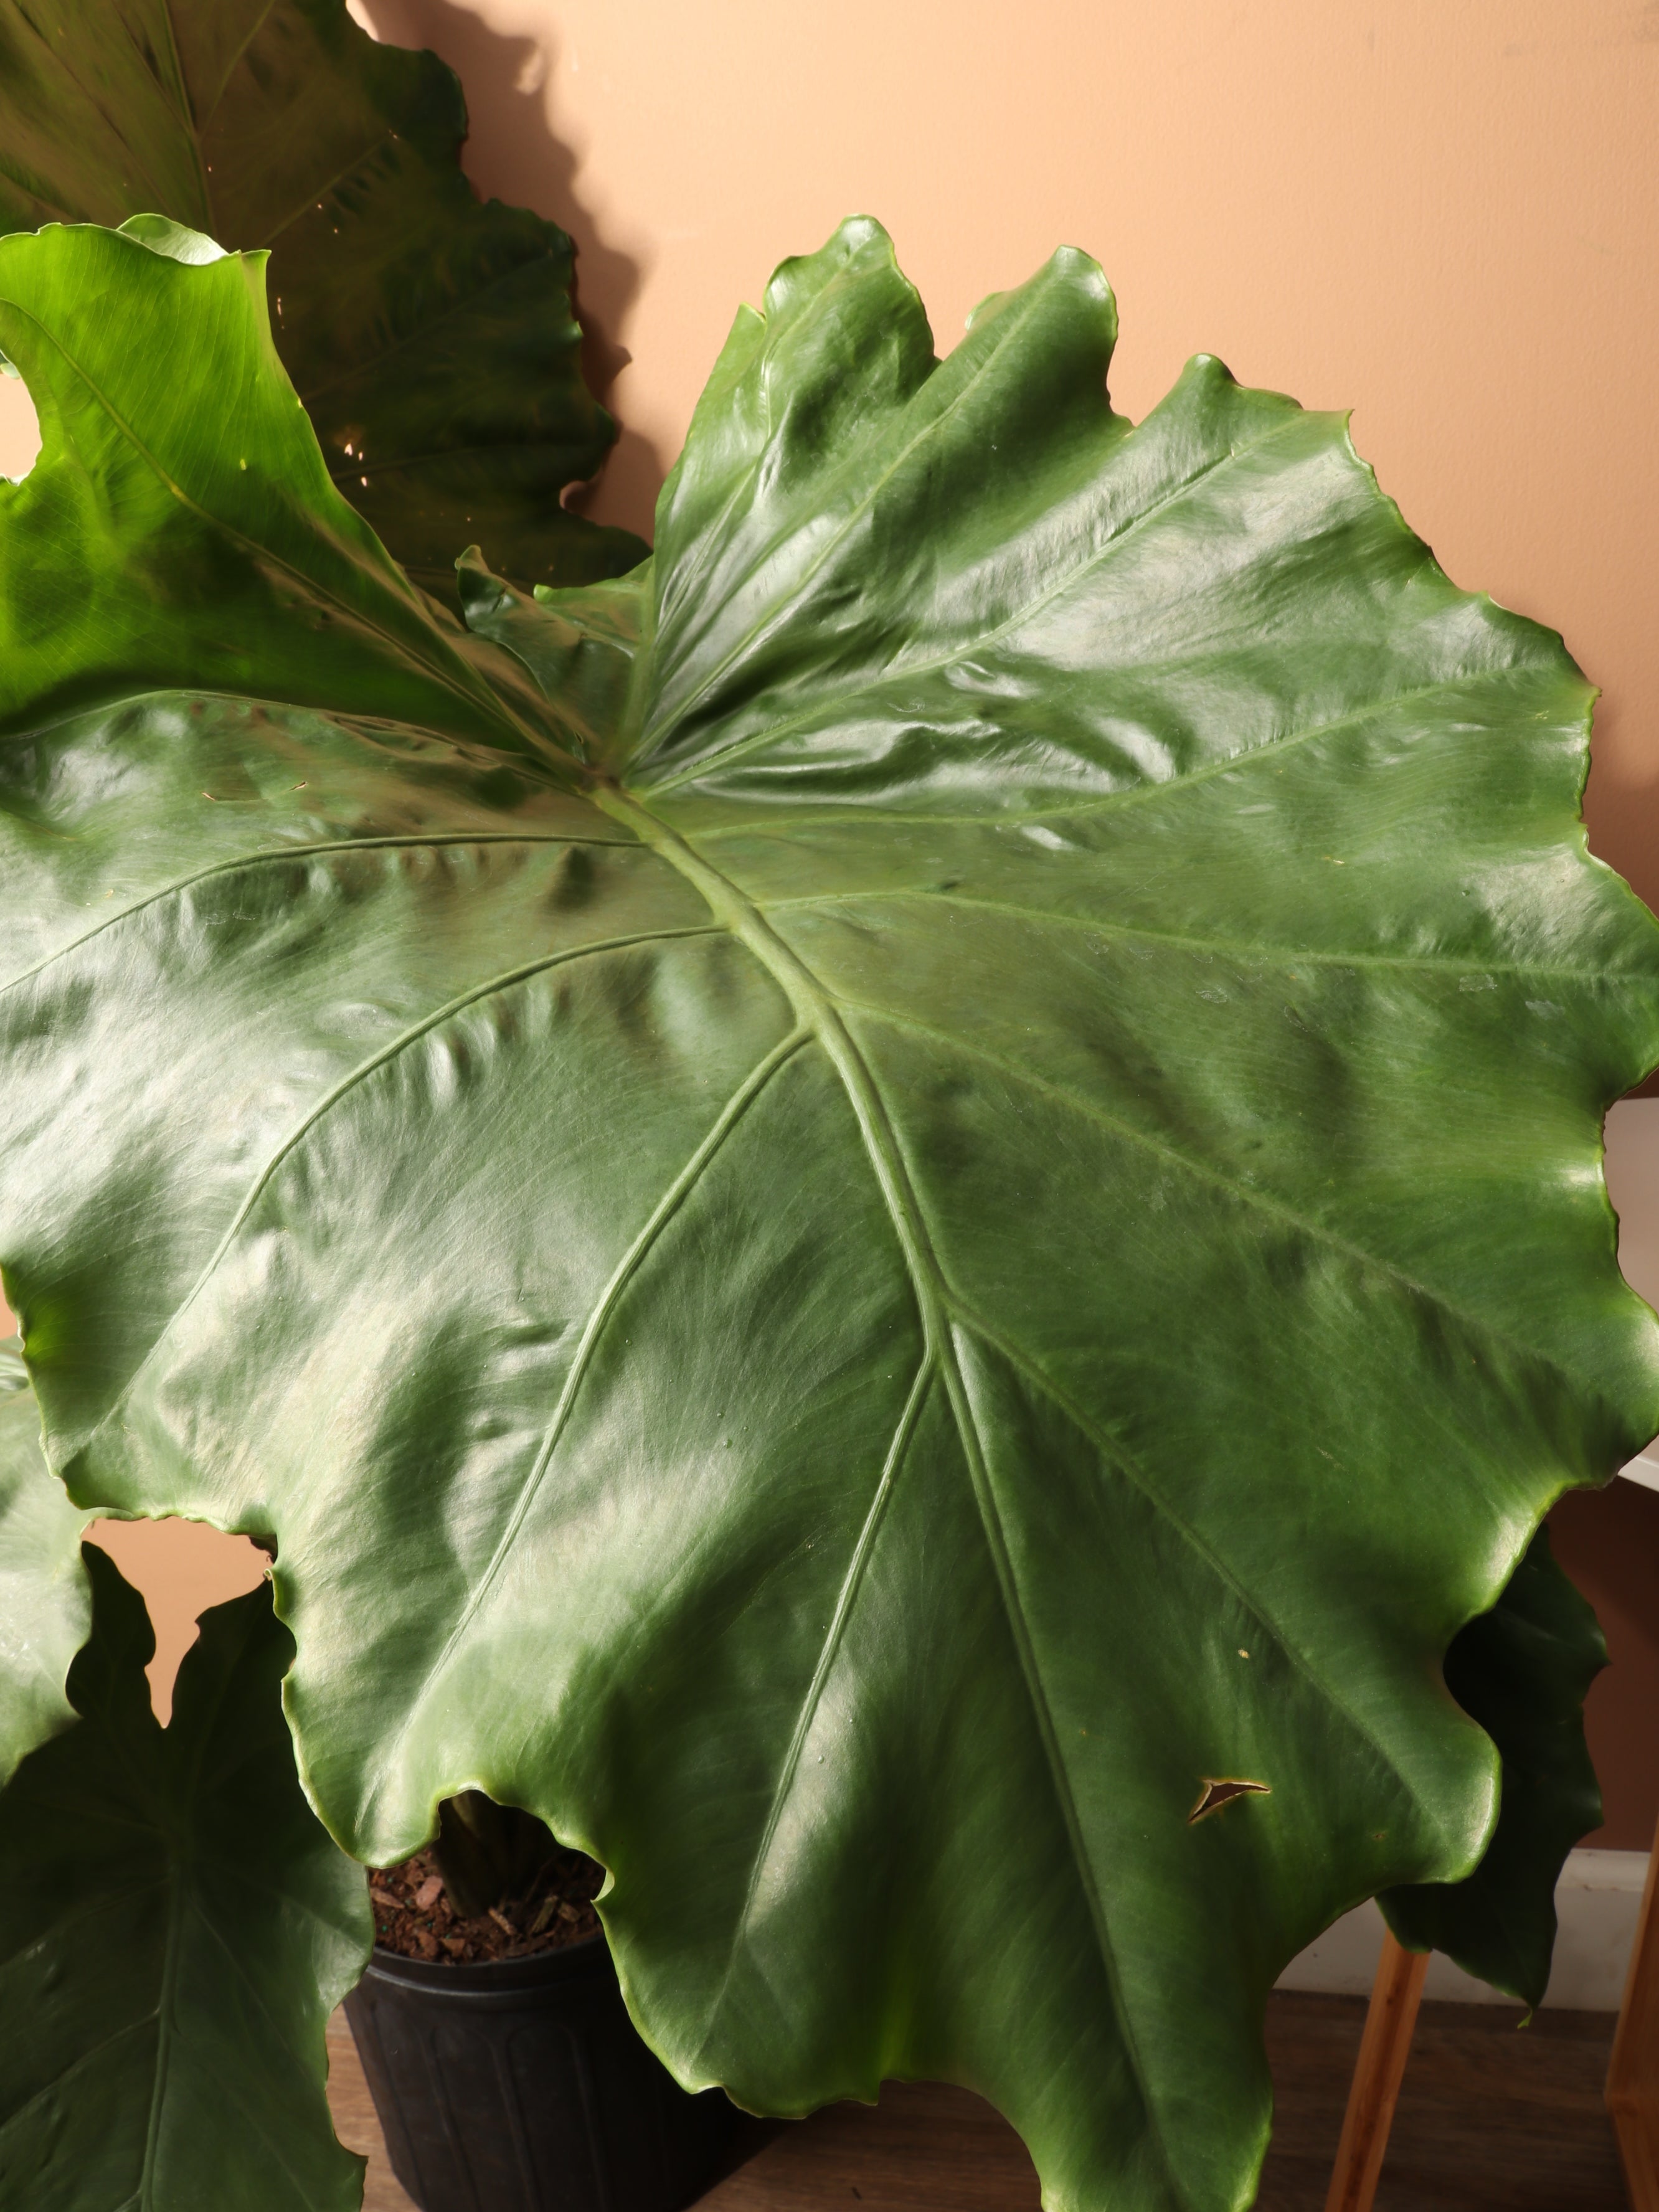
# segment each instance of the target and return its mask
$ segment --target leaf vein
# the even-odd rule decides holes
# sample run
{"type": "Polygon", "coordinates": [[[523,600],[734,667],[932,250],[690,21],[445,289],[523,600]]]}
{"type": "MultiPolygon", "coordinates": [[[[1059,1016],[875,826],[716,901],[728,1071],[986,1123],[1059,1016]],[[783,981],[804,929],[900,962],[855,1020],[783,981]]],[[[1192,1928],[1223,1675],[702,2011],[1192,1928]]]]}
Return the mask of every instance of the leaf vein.
{"type": "Polygon", "coordinates": [[[1550,963],[1383,953],[1340,949],[1311,949],[1197,936],[1010,902],[937,890],[925,885],[816,895],[755,903],[765,913],[862,903],[913,901],[1005,915],[1044,926],[1076,929],[1093,934],[1131,938],[1197,953],[1273,964],[1291,962],[1340,968],[1425,969],[1450,975],[1501,974],[1519,976],[1544,975],[1589,984],[1605,981],[1610,971],[1585,969],[1550,963]]]}
{"type": "MultiPolygon", "coordinates": [[[[113,1887],[77,1908],[53,1918],[46,1927],[35,1930],[15,1950],[0,1956],[0,1975],[36,1949],[103,1914],[128,1905],[164,1887],[168,1876],[163,1872],[124,1887],[113,1887]]],[[[41,1809],[63,1812],[77,1820],[84,1815],[84,1802],[54,1801],[49,1795],[31,1790],[28,1802],[41,1809]]],[[[143,1832],[153,1837],[157,1831],[147,1827],[143,1832]]]]}
{"type": "MultiPolygon", "coordinates": [[[[241,1983],[256,2013],[264,2021],[292,2073],[299,2075],[307,2092],[316,2088],[303,2053],[295,2048],[287,2032],[270,2008],[264,1987],[249,1966],[244,1955],[228,1940],[211,1916],[198,1905],[195,1919],[223,1958],[233,1978],[241,1983]]],[[[265,2134],[255,2113],[252,2123],[259,2133],[265,2134]]],[[[261,2081],[261,2094],[267,2093],[270,2084],[261,2081]]]]}
{"type": "Polygon", "coordinates": [[[173,880],[128,906],[104,917],[91,929],[57,948],[37,963],[0,984],[0,995],[33,979],[60,960],[66,959],[107,930],[158,903],[183,894],[198,884],[245,869],[298,858],[366,850],[439,848],[453,845],[510,843],[600,846],[627,850],[629,841],[508,832],[457,832],[425,835],[393,835],[313,842],[238,854],[173,880]]]}
{"type": "MultiPolygon", "coordinates": [[[[804,823],[862,823],[875,818],[906,825],[996,828],[1084,817],[1179,793],[1233,770],[1244,769],[1340,731],[1356,726],[1421,701],[1517,672],[1513,666],[1471,670],[1367,702],[1354,710],[1245,745],[1163,779],[1146,780],[1080,801],[1024,810],[1000,810],[966,814],[945,814],[927,811],[861,809],[839,817],[830,811],[793,817],[804,823]]],[[[759,820],[696,832],[700,842],[787,823],[791,817],[773,822],[759,820]]],[[[669,788],[665,782],[652,787],[653,797],[669,788]]],[[[695,781],[690,775],[675,779],[680,784],[695,781]]],[[[1519,673],[1536,673],[1522,665],[1519,673]]]]}
{"type": "MultiPolygon", "coordinates": [[[[513,284],[542,261],[558,264],[558,283],[567,282],[566,256],[560,248],[547,245],[538,254],[514,264],[462,295],[454,295],[441,313],[428,317],[373,352],[363,354],[345,365],[337,374],[309,385],[301,394],[309,412],[314,402],[380,369],[395,355],[428,345],[433,331],[471,313],[482,301],[513,284]]],[[[490,453],[501,448],[491,446],[471,449],[490,453]]],[[[516,442],[525,450],[541,451],[522,441],[516,442]]]]}
{"type": "Polygon", "coordinates": [[[1228,1193],[1238,1204],[1265,1213],[1362,1267],[1391,1279],[1406,1291],[1431,1305],[1472,1333],[1550,1369],[1576,1390],[1582,1387],[1554,1355],[1528,1343],[1484,1316],[1469,1311],[1445,1293],[1419,1279],[1401,1266],[1345,1237],[1316,1216],[1308,1215],[1266,1191],[1256,1189],[1115,1115],[1105,1113],[1068,1086],[1043,1078],[983,1048],[896,1011],[846,998],[842,1003],[884,1024],[923,1036],[995,1068],[1012,1081],[1055,1101],[1124,1140],[1139,1146],[1170,1164],[1228,1193]]]}
{"type": "Polygon", "coordinates": [[[1121,1473],[1209,1570],[1320,1696],[1376,1753],[1410,1794],[1415,1795],[1396,1758],[1370,1726],[1347,1703],[1189,1520],[1170,1504],[1150,1476],[1121,1445],[1104,1433],[1032,1357],[994,1329],[954,1293],[946,1293],[961,1325],[1002,1357],[1045,1396],[1101,1458],[1121,1473]]]}
{"type": "MultiPolygon", "coordinates": [[[[971,656],[977,656],[1028,624],[1164,513],[1184,499],[1212,474],[1264,447],[1307,416],[1301,410],[1297,414],[1261,435],[1209,460],[1157,501],[1128,519],[1088,556],[1059,577],[1053,585],[984,631],[942,654],[913,663],[888,664],[877,678],[837,696],[831,705],[837,710],[891,684],[913,682],[944,672],[971,656]]],[[[795,729],[809,726],[828,710],[821,707],[787,716],[646,787],[654,797],[730,763],[795,729]]]]}
{"type": "Polygon", "coordinates": [[[272,13],[276,0],[264,0],[264,3],[253,16],[247,32],[227,62],[211,104],[200,118],[191,117],[198,139],[204,139],[223,100],[231,82],[249,49],[272,13]]]}
{"type": "Polygon", "coordinates": [[[340,184],[383,146],[398,135],[390,125],[354,154],[340,169],[321,184],[307,191],[304,199],[270,228],[253,250],[270,251],[283,234],[312,209],[319,207],[321,199],[334,191],[340,184]]]}
{"type": "Polygon", "coordinates": [[[743,1904],[732,1934],[721,1983],[709,2005],[699,2060],[705,2055],[726,1996],[786,1803],[791,1793],[807,1738],[836,1659],[905,1455],[934,1376],[936,1360],[931,1348],[924,1354],[885,1455],[882,1470],[837,1594],[835,1608],[775,1782],[762,1835],[752,1860],[743,1904]]]}
{"type": "Polygon", "coordinates": [[[0,2120],[0,2139],[35,2106],[112,2046],[152,2026],[157,2016],[152,2009],[124,2024],[77,2054],[70,2063],[0,2120]]]}
{"type": "Polygon", "coordinates": [[[187,1292],[169,1314],[156,1340],[82,1445],[83,1452],[115,1419],[172,1335],[182,1316],[203,1293],[279,1167],[318,1123],[361,1083],[434,1028],[469,1006],[556,967],[581,959],[644,945],[719,934],[717,930],[704,926],[641,933],[562,950],[504,971],[460,994],[407,1028],[349,1072],[307,1111],[261,1169],[216,1249],[187,1292]]]}
{"type": "MultiPolygon", "coordinates": [[[[877,497],[921,446],[939,433],[989,373],[1003,347],[1036,312],[1036,296],[1034,293],[1013,323],[986,352],[964,379],[959,390],[905,441],[885,468],[853,503],[842,523],[809,563],[786,600],[751,626],[727,651],[670,720],[664,732],[650,743],[650,750],[659,757],[674,729],[709,695],[729,669],[781,623],[801,599],[806,588],[874,505],[877,497]]],[[[769,544],[748,572],[752,575],[772,552],[769,544]]],[[[919,388],[918,398],[933,380],[931,375],[919,388]]]]}
{"type": "Polygon", "coordinates": [[[813,1040],[809,1030],[797,1026],[768,1052],[734,1091],[668,1187],[608,1278],[591,1310],[541,1444],[487,1565],[468,1597],[437,1656],[408,1699],[399,1741],[406,1735],[422,1701],[446,1670],[500,1575],[547,1473],[598,1346],[628,1285],[711,1162],[780,1068],[813,1040]]]}

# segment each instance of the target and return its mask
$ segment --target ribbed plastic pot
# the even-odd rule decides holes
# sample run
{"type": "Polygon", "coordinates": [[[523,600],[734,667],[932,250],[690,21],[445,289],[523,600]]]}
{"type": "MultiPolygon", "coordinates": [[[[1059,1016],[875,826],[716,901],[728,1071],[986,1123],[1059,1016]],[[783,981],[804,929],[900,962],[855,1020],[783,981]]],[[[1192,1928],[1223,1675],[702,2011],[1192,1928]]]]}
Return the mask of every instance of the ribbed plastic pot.
{"type": "Polygon", "coordinates": [[[728,2167],[739,2114],[718,2089],[693,2096],[681,2090],[631,2026],[603,1936],[523,1960],[467,1966],[427,1964],[378,1949],[345,2007],[397,2178],[422,2212],[680,2212],[728,2167]]]}

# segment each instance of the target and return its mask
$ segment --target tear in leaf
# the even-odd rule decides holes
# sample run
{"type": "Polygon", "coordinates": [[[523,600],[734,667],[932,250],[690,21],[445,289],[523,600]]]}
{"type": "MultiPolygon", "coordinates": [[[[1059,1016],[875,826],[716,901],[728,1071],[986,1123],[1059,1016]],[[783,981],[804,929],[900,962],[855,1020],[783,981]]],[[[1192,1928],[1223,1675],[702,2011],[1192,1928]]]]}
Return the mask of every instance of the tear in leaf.
{"type": "Polygon", "coordinates": [[[1270,1786],[1260,1781],[1236,1778],[1206,1778],[1202,1794],[1188,1817],[1188,1825],[1192,1825],[1218,1810],[1238,1796],[1247,1794],[1271,1794],[1270,1786]]]}

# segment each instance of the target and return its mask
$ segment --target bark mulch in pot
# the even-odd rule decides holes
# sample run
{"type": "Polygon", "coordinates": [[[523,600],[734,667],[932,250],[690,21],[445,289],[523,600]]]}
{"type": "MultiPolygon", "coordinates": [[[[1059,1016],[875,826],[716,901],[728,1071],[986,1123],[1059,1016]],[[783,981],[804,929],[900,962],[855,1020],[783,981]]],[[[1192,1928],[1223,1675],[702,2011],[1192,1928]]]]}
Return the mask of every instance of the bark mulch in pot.
{"type": "Polygon", "coordinates": [[[567,1946],[596,1932],[600,1926],[592,1900],[605,1879],[600,1866],[580,1852],[560,1850],[542,1871],[529,1893],[475,1917],[462,1916],[451,1905],[432,1851],[423,1850],[399,1865],[368,1875],[377,1947],[414,1959],[466,1964],[525,1957],[567,1946]]]}

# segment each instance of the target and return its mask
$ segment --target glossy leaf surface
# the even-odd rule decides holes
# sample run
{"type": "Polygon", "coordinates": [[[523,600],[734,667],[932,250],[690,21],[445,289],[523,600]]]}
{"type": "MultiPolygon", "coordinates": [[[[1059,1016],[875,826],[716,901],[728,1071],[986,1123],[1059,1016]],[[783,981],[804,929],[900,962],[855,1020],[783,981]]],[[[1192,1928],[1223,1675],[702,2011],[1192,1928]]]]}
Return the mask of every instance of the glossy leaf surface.
{"type": "Polygon", "coordinates": [[[573,246],[563,231],[523,210],[477,199],[459,167],[467,117],[459,82],[437,56],[377,43],[333,0],[0,0],[0,231],[158,214],[236,249],[268,248],[278,348],[313,422],[334,481],[419,582],[452,599],[455,556],[476,539],[504,572],[525,582],[567,583],[630,568],[646,550],[628,532],[596,526],[560,507],[563,489],[595,475],[616,433],[582,381],[571,294],[573,246]]]}
{"type": "Polygon", "coordinates": [[[80,1556],[81,1534],[88,1516],[70,1504],[40,1449],[40,1418],[21,1358],[11,1346],[0,1347],[0,1788],[28,1752],[70,1724],[74,1717],[64,1687],[70,1662],[89,1633],[91,1601],[80,1556]]]}
{"type": "MultiPolygon", "coordinates": [[[[611,1869],[606,1920],[636,2015],[683,2078],[786,2112],[908,2074],[967,2081],[1013,2118],[1056,2205],[1207,2209],[1248,2202],[1268,2118],[1259,2021],[1278,1968],[1337,1912],[1381,1887],[1466,1875],[1488,1838],[1497,1758],[1440,1679],[1452,1635],[1493,1601],[1560,1486],[1600,1475],[1659,1425],[1653,1322],[1620,1282],[1599,1164],[1600,1112],[1659,1048],[1653,924],[1584,848],[1577,815],[1590,695],[1554,637],[1449,585],[1328,418],[1237,385],[1202,357],[1139,428],[1105,401],[1114,312],[1098,270],[1071,253],[985,309],[945,363],[878,229],[854,222],[738,319],[662,504],[655,570],[538,603],[468,570],[474,653],[416,621],[283,441],[295,425],[252,356],[235,412],[217,416],[195,362],[256,315],[234,272],[45,240],[0,250],[0,288],[78,359],[92,312],[140,318],[177,405],[155,403],[195,490],[174,536],[125,524],[145,466],[64,403],[35,497],[4,518],[6,988],[0,1237],[55,1455],[78,1498],[276,1533],[278,1603],[299,1644],[286,1694],[308,1789],[342,1840],[371,1860],[408,1851],[462,1787],[528,1806],[611,1869]],[[63,482],[102,520],[98,591],[134,616],[119,644],[33,584],[63,482]],[[282,566],[197,555],[283,533],[282,566]]],[[[152,398],[111,355],[124,410],[152,398]]]]}
{"type": "Polygon", "coordinates": [[[0,1798],[0,2161],[9,2202],[41,2212],[188,2212],[210,2205],[248,2212],[353,2212],[361,2201],[362,2162],[336,2142],[325,2094],[326,2019],[367,1960],[373,1933],[363,1877],[320,1828],[298,1787],[278,1687],[292,1642],[273,1616],[267,1587],[209,1612],[177,1677],[172,1723],[163,1731],[153,1716],[144,1669],[155,1646],[143,1601],[95,1546],[84,1550],[94,1590],[94,1632],[69,1678],[78,1723],[25,1760],[0,1798]]]}
{"type": "Polygon", "coordinates": [[[1386,1892],[1379,1901],[1398,1939],[1413,1948],[1443,1950],[1470,1972],[1536,2008],[1547,1988],[1557,1927],[1554,1890],[1570,1850],[1602,1821],[1601,1799],[1584,1735],[1583,1704],[1590,1683],[1607,1662],[1605,1642],[1592,1609],[1554,1560],[1547,1530],[1540,1529],[1493,1609],[1468,1624],[1452,1643],[1444,1669],[1451,1692],[1496,1742],[1502,1759],[1502,1800],[1497,1828],[1479,1866],[1463,1883],[1422,1885],[1386,1892]]]}

